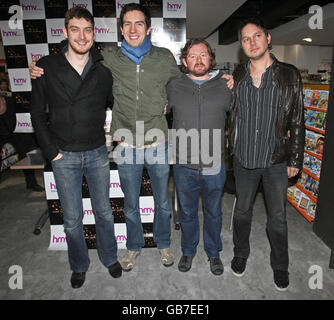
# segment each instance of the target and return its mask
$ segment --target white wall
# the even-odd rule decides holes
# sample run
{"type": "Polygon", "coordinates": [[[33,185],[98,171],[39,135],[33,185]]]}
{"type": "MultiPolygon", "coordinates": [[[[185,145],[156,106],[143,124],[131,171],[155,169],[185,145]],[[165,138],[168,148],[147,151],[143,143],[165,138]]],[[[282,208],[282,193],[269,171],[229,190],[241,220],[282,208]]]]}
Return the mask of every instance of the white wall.
{"type": "MultiPolygon", "coordinates": [[[[274,46],[273,46],[272,52],[278,60],[290,63],[301,69],[308,69],[310,73],[317,73],[319,63],[323,62],[323,60],[332,60],[333,48],[329,47],[294,45],[286,46],[280,45],[274,46]]],[[[216,54],[216,59],[218,66],[224,62],[240,63],[239,57],[241,49],[238,41],[230,45],[218,45],[218,31],[206,39],[215,50],[216,54]]]]}
{"type": "Polygon", "coordinates": [[[333,48],[329,47],[312,46],[294,45],[285,46],[285,62],[293,64],[300,69],[308,69],[310,74],[317,73],[318,68],[318,64],[322,63],[322,62],[327,60],[331,60],[333,52],[333,48]]]}

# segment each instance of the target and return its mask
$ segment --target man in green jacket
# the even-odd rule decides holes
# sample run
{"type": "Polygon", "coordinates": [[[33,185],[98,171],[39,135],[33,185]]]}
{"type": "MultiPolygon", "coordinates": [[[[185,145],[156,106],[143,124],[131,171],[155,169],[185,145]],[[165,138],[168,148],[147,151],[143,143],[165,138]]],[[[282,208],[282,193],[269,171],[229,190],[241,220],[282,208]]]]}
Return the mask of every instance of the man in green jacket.
{"type": "Polygon", "coordinates": [[[161,255],[161,261],[164,266],[171,266],[174,262],[174,257],[170,250],[170,220],[171,210],[168,198],[168,186],[169,172],[167,139],[168,135],[168,127],[164,112],[164,107],[167,102],[165,86],[170,78],[179,75],[179,70],[172,54],[168,49],[153,46],[149,36],[151,29],[150,15],[146,8],[138,4],[131,3],[124,6],[120,15],[121,31],[124,38],[121,47],[114,47],[103,52],[104,64],[112,70],[114,83],[113,89],[114,101],[111,134],[114,141],[118,141],[119,145],[114,153],[114,158],[117,163],[122,190],[124,194],[124,211],[126,219],[127,235],[127,251],[121,262],[124,271],[129,271],[134,267],[136,258],[145,244],[143,234],[139,206],[139,198],[143,168],[146,167],[150,176],[154,200],[154,213],[153,236],[161,255]]]}

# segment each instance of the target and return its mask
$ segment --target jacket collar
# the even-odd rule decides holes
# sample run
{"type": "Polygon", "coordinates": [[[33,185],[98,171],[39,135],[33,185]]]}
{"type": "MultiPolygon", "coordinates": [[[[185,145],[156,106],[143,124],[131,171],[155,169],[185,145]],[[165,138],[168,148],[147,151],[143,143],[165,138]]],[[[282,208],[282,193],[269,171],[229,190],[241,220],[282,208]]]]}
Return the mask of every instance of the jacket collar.
{"type": "MultiPolygon", "coordinates": [[[[210,72],[210,77],[207,82],[209,82],[213,80],[220,79],[224,73],[222,72],[224,71],[218,70],[214,70],[210,72]]],[[[193,82],[192,80],[187,74],[183,73],[182,77],[185,79],[189,80],[193,82]]]]}

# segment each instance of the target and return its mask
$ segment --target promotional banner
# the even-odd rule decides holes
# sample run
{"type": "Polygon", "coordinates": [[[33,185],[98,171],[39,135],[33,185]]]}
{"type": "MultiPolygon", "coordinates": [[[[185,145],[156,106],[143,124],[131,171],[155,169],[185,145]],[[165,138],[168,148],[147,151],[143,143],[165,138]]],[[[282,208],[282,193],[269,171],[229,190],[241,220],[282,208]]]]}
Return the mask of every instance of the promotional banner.
{"type": "MultiPolygon", "coordinates": [[[[121,44],[122,38],[120,30],[120,12],[124,5],[132,2],[139,3],[149,8],[152,17],[151,32],[151,40],[154,45],[169,48],[180,65],[180,50],[186,42],[186,0],[102,0],[98,1],[86,0],[17,0],[11,1],[5,0],[0,3],[0,27],[5,53],[11,90],[17,104],[16,113],[26,113],[26,115],[21,115],[20,119],[24,118],[26,122],[30,121],[29,110],[31,83],[28,66],[32,59],[59,52],[58,45],[64,38],[62,28],[64,24],[64,17],[67,10],[72,7],[79,6],[87,9],[93,14],[95,21],[96,44],[99,49],[112,44],[121,44]],[[26,103],[22,109],[22,94],[26,103]]],[[[16,132],[33,132],[31,124],[21,127],[17,126],[16,132]]]]}
{"type": "MultiPolygon", "coordinates": [[[[58,196],[56,183],[54,178],[53,171],[44,171],[44,182],[50,220],[51,232],[49,250],[67,250],[66,237],[63,226],[63,215],[60,201],[58,196]]],[[[123,211],[124,205],[124,195],[121,190],[117,166],[114,162],[110,164],[110,204],[114,215],[115,237],[118,244],[118,248],[122,249],[126,248],[126,233],[125,216],[123,211]]],[[[153,240],[153,234],[154,204],[149,175],[145,169],[143,173],[141,190],[139,200],[139,211],[143,227],[146,247],[152,247],[156,246],[153,240]]],[[[90,199],[89,190],[86,180],[83,177],[82,186],[82,192],[83,198],[82,200],[83,208],[82,212],[85,238],[89,249],[96,249],[96,237],[94,213],[90,199]]]]}
{"type": "MultiPolygon", "coordinates": [[[[125,4],[134,2],[144,5],[150,10],[152,18],[151,29],[151,40],[154,45],[168,48],[173,53],[178,64],[180,64],[180,50],[186,42],[186,0],[102,0],[98,1],[86,0],[2,0],[0,4],[0,29],[3,42],[11,90],[16,103],[17,125],[15,132],[33,132],[30,117],[31,80],[29,74],[29,63],[35,58],[40,58],[46,55],[59,53],[58,44],[64,39],[63,30],[65,13],[70,8],[78,6],[88,9],[93,15],[95,20],[96,46],[99,50],[110,45],[121,45],[122,37],[120,30],[120,12],[125,4]]],[[[66,237],[63,227],[62,211],[57,192],[57,188],[52,171],[47,170],[43,173],[51,227],[50,250],[67,250],[66,237]]],[[[111,163],[110,174],[110,202],[114,216],[116,240],[119,248],[126,248],[126,229],[124,211],[124,196],[121,187],[116,164],[111,163]]],[[[140,211],[146,247],[154,247],[153,234],[154,202],[149,176],[144,169],[139,202],[140,211]]],[[[87,182],[83,178],[82,187],[84,232],[88,247],[92,249],[96,248],[96,236],[94,214],[91,204],[87,182]]],[[[106,112],[105,130],[107,134],[112,124],[112,110],[106,112]]],[[[110,145],[110,136],[107,135],[107,145],[110,145]]]]}

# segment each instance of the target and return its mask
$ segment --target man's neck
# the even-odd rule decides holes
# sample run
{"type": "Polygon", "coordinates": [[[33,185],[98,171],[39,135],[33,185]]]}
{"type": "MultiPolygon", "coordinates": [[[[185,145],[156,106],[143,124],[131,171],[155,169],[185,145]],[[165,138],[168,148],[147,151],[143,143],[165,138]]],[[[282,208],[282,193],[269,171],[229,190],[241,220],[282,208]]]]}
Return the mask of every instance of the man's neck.
{"type": "Polygon", "coordinates": [[[268,52],[261,57],[262,58],[256,59],[250,59],[250,66],[252,70],[257,71],[265,71],[273,62],[274,61],[269,52],[268,52]]]}
{"type": "Polygon", "coordinates": [[[204,74],[206,75],[201,76],[197,76],[193,74],[189,73],[188,76],[193,79],[196,80],[206,80],[210,78],[210,74],[208,73],[204,74]]]}
{"type": "Polygon", "coordinates": [[[65,54],[66,57],[69,62],[74,68],[78,66],[85,66],[89,59],[89,52],[88,52],[84,54],[79,54],[75,52],[69,47],[67,52],[65,54]]]}

